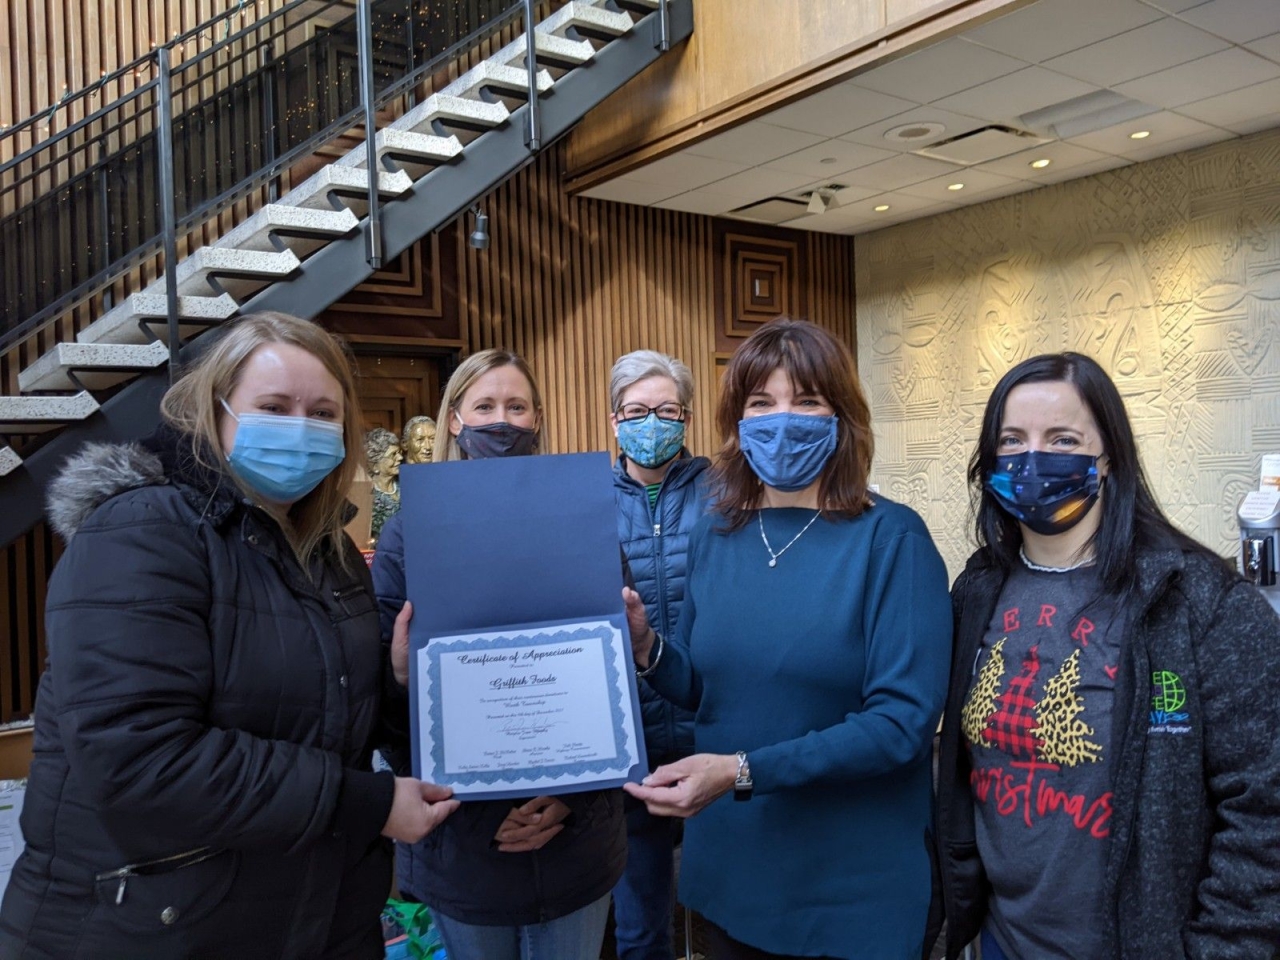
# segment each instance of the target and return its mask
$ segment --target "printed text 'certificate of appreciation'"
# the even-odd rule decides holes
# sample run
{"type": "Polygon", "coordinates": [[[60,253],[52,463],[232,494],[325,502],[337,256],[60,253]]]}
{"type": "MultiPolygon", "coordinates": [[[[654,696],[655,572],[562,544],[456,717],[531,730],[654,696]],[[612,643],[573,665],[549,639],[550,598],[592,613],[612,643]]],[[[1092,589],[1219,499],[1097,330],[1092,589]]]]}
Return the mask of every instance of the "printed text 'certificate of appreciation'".
{"type": "Polygon", "coordinates": [[[453,787],[460,797],[547,794],[599,786],[602,780],[622,781],[639,762],[639,748],[632,734],[634,718],[627,678],[630,668],[622,632],[606,619],[436,638],[417,652],[419,729],[423,731],[422,768],[424,779],[453,787]]]}

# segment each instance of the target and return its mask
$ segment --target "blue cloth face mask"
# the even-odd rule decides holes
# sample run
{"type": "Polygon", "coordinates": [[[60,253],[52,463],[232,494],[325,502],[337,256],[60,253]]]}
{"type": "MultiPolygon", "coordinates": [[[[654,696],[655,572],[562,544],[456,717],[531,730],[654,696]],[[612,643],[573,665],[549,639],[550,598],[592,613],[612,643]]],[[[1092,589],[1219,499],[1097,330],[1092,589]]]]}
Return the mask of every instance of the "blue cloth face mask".
{"type": "Polygon", "coordinates": [[[745,418],[739,421],[739,444],[750,466],[763,483],[786,493],[804,489],[817,480],[837,446],[837,418],[833,416],[798,414],[784,412],[745,418]]]}
{"type": "Polygon", "coordinates": [[[1087,514],[1098,498],[1101,483],[1095,456],[1045,451],[1026,451],[1021,454],[997,456],[996,467],[987,477],[985,485],[1002,509],[1035,533],[1046,535],[1060,534],[1072,528],[1087,514]]]}
{"type": "Polygon", "coordinates": [[[652,469],[667,463],[677,456],[683,447],[685,436],[685,425],[683,421],[665,420],[658,417],[656,413],[650,412],[647,416],[638,419],[619,421],[617,425],[617,437],[621,451],[629,460],[642,467],[652,469]]]}
{"type": "Polygon", "coordinates": [[[222,406],[238,424],[232,448],[226,457],[234,474],[265,499],[275,503],[290,504],[304,497],[323,481],[345,458],[342,424],[309,417],[284,416],[271,414],[235,414],[223,399],[222,406]]]}
{"type": "Polygon", "coordinates": [[[459,447],[469,459],[483,459],[530,455],[534,453],[538,439],[536,430],[516,426],[503,421],[473,427],[463,424],[456,438],[459,447]]]}

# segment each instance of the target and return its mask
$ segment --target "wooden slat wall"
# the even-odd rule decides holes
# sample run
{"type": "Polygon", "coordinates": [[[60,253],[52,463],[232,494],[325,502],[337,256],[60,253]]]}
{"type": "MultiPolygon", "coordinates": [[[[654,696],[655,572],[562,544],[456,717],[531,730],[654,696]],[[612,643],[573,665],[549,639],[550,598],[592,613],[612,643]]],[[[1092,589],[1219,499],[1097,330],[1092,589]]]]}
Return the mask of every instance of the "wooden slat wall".
{"type": "MultiPolygon", "coordinates": [[[[716,328],[724,324],[716,312],[715,287],[720,275],[710,217],[568,196],[563,189],[564,149],[554,149],[481,203],[490,217],[491,247],[483,252],[466,246],[471,220],[455,233],[458,246],[458,291],[467,351],[496,346],[517,350],[530,362],[542,385],[547,412],[548,448],[555,452],[614,449],[608,418],[608,378],[613,361],[626,352],[641,348],[657,349],[683,359],[695,373],[697,394],[689,444],[698,452],[712,453],[719,445],[713,426],[719,374],[715,355],[716,328]]],[[[854,349],[853,248],[850,237],[796,233],[806,244],[808,318],[830,329],[854,349]]],[[[376,333],[376,318],[367,332],[376,333]]]]}
{"type": "Polygon", "coordinates": [[[46,656],[44,609],[49,573],[62,551],[62,544],[43,523],[0,552],[0,587],[4,592],[0,605],[0,724],[29,715],[33,704],[39,675],[43,668],[46,656]]]}

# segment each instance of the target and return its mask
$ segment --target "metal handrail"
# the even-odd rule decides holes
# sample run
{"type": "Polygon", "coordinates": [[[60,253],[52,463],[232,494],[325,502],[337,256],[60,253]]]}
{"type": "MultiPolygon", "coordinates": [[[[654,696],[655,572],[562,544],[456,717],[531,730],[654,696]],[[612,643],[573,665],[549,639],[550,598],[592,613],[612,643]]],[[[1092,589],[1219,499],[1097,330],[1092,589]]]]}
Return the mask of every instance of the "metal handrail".
{"type": "MultiPolygon", "coordinates": [[[[6,329],[0,329],[0,350],[27,337],[61,313],[164,248],[167,273],[177,266],[176,240],[233,203],[266,184],[272,200],[278,194],[277,180],[283,171],[339,133],[354,126],[364,112],[369,149],[373,151],[377,109],[412,88],[429,73],[511,21],[530,2],[516,0],[494,15],[487,12],[483,3],[469,9],[479,24],[444,50],[415,64],[417,45],[407,46],[407,69],[379,92],[373,83],[372,10],[383,5],[379,0],[358,0],[369,19],[368,32],[357,53],[363,80],[360,104],[337,115],[328,112],[326,125],[315,131],[302,128],[303,139],[278,152],[275,140],[264,135],[260,145],[268,162],[250,152],[254,168],[249,174],[232,170],[235,182],[214,196],[200,194],[205,187],[218,187],[223,178],[207,166],[196,169],[210,171],[197,180],[184,179],[181,195],[188,197],[187,209],[175,209],[175,150],[163,148],[164,133],[171,137],[177,121],[173,108],[175,96],[209,82],[209,73],[201,74],[200,65],[238,41],[269,29],[275,20],[309,0],[297,0],[269,17],[265,17],[194,58],[173,65],[172,50],[182,39],[161,46],[139,62],[155,59],[157,76],[49,139],[0,166],[0,175],[36,159],[40,164],[3,189],[16,197],[27,183],[33,189],[60,165],[77,166],[77,157],[89,156],[93,148],[89,138],[98,144],[98,157],[51,188],[69,195],[80,184],[105,177],[114,157],[134,165],[130,170],[142,170],[150,163],[135,148],[156,137],[155,172],[161,207],[153,209],[128,236],[106,230],[110,209],[102,189],[101,209],[85,215],[103,218],[105,266],[83,279],[76,275],[96,266],[97,257],[77,257],[70,272],[68,289],[48,288],[55,296],[50,300],[33,295],[34,312],[6,329]],[[106,134],[119,134],[140,123],[144,129],[138,138],[106,155],[101,145],[106,134]],[[83,132],[84,139],[58,154],[60,143],[83,132]],[[112,244],[122,239],[132,247],[113,254],[112,244]],[[195,79],[173,83],[186,71],[196,71],[195,79]],[[149,111],[140,100],[150,92],[155,104],[149,111]],[[157,218],[164,224],[157,234],[147,233],[157,218]],[[112,112],[129,111],[128,116],[113,119],[112,112]],[[39,157],[42,151],[55,155],[44,161],[39,157]],[[195,197],[185,191],[195,185],[195,197]]],[[[269,36],[239,50],[236,61],[214,66],[210,73],[240,69],[257,57],[259,65],[236,79],[239,86],[251,81],[264,85],[253,94],[261,98],[262,131],[277,130],[276,103],[277,59],[272,45],[276,37],[269,36]]],[[[212,120],[227,120],[214,103],[230,89],[215,85],[214,95],[182,113],[187,134],[212,113],[212,120]]],[[[311,43],[329,42],[351,23],[348,19],[290,49],[285,56],[313,56],[304,52],[311,43]]],[[[376,152],[370,152],[370,213],[376,227],[378,213],[376,152]]],[[[38,209],[40,196],[12,212],[6,220],[21,216],[23,211],[38,209]]],[[[370,230],[370,257],[381,257],[376,230],[370,230]]],[[[206,162],[208,155],[197,146],[194,154],[183,153],[195,163],[206,162]]],[[[77,228],[71,233],[74,251],[84,241],[85,233],[77,228]]],[[[338,6],[337,0],[330,0],[320,10],[338,6]]],[[[176,313],[176,294],[170,297],[172,312],[176,313]]],[[[410,25],[415,14],[411,6],[407,6],[410,25]]],[[[383,10],[400,9],[389,1],[383,10]]],[[[36,191],[47,198],[49,187],[36,191]]],[[[532,74],[536,69],[536,59],[531,56],[532,74]]],[[[391,74],[400,73],[399,66],[392,66],[391,74]]],[[[174,285],[166,275],[166,288],[174,285]]],[[[235,110],[233,101],[225,109],[235,110]]]]}

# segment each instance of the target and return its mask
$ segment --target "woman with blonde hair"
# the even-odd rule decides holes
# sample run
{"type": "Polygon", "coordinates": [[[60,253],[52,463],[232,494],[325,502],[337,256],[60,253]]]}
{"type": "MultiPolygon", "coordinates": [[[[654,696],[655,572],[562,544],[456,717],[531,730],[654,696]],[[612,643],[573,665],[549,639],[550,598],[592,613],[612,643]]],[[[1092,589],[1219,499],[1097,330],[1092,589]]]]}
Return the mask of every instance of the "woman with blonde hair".
{"type": "MultiPolygon", "coordinates": [[[[598,960],[607,917],[610,892],[624,871],[626,841],[620,789],[516,800],[469,801],[440,831],[412,847],[400,846],[396,873],[401,895],[423,901],[432,909],[451,960],[598,960]]],[[[544,417],[537,383],[525,362],[514,353],[486,349],[466,359],[452,375],[442,399],[434,461],[529,455],[539,450],[544,417]]],[[[381,613],[384,639],[406,628],[413,611],[406,598],[402,511],[385,525],[372,567],[381,613]]],[[[448,511],[449,504],[427,504],[428,509],[448,511]]],[[[403,768],[407,756],[392,761],[403,768]]]]}
{"type": "Polygon", "coordinates": [[[339,341],[312,323],[280,314],[257,314],[232,323],[161,402],[165,425],[143,444],[85,446],[50,488],[50,520],[69,543],[50,583],[47,607],[49,655],[36,710],[36,747],[22,820],[26,842],[0,907],[0,958],[12,959],[220,957],[372,960],[383,953],[379,916],[390,881],[390,839],[417,840],[457,808],[447,789],[370,770],[371,749],[381,734],[382,690],[393,683],[365,567],[342,527],[349,518],[345,495],[362,452],[360,415],[351,368],[339,341]]]}

